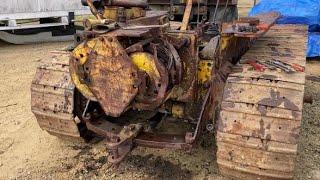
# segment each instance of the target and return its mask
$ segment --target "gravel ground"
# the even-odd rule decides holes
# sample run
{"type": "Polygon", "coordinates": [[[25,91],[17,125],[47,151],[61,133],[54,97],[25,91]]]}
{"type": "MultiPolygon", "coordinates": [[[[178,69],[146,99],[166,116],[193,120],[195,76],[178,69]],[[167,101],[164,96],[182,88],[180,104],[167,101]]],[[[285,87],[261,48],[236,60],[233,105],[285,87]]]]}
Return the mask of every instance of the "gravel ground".
{"type": "MultiPolygon", "coordinates": [[[[0,42],[0,64],[2,77],[0,80],[0,179],[99,179],[225,179],[218,175],[217,167],[215,162],[213,136],[212,134],[206,134],[192,154],[179,151],[171,151],[141,148],[135,149],[119,167],[112,167],[107,162],[106,151],[101,139],[95,139],[89,143],[64,141],[49,135],[38,127],[36,120],[30,110],[30,85],[37,66],[40,60],[48,57],[49,52],[68,45],[68,43],[57,43],[29,45],[10,45],[0,42]]],[[[320,82],[316,79],[307,83],[306,93],[314,96],[314,104],[305,104],[304,119],[302,126],[297,167],[295,179],[320,179],[320,82]]],[[[320,75],[319,63],[315,62],[308,64],[308,74],[320,75]]]]}

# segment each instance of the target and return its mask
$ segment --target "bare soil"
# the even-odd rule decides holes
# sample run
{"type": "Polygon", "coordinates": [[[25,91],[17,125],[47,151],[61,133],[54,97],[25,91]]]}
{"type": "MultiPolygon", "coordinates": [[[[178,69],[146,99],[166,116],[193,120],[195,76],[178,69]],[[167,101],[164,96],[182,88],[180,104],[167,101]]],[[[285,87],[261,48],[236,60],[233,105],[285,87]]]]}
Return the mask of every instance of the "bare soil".
{"type": "MultiPolygon", "coordinates": [[[[179,151],[137,148],[117,167],[112,167],[107,161],[107,154],[103,140],[95,139],[88,143],[80,142],[71,142],[59,139],[41,130],[37,124],[36,120],[30,110],[30,85],[37,66],[40,60],[49,57],[49,52],[66,46],[70,43],[53,43],[30,45],[11,45],[0,42],[0,113],[0,179],[225,179],[219,175],[215,161],[214,148],[214,136],[211,132],[204,136],[195,150],[191,153],[179,151]]],[[[320,83],[315,77],[307,81],[306,93],[314,96],[314,104],[305,104],[304,117],[301,134],[295,179],[320,179],[320,83]]],[[[308,73],[316,77],[320,75],[319,62],[308,63],[308,73]]]]}

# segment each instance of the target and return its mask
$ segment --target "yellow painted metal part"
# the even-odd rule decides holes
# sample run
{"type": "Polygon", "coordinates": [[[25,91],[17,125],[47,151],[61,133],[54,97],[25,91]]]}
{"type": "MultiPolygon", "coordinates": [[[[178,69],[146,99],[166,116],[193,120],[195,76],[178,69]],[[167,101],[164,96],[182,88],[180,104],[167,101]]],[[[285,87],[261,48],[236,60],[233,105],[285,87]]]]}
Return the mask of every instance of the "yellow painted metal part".
{"type": "Polygon", "coordinates": [[[222,36],[221,39],[220,51],[224,51],[225,50],[229,47],[230,43],[234,41],[236,37],[234,36],[222,36]]]}
{"type": "Polygon", "coordinates": [[[153,55],[149,54],[151,53],[140,52],[136,52],[131,54],[130,55],[131,59],[133,63],[134,64],[141,70],[146,72],[150,77],[153,77],[160,78],[160,74],[158,70],[157,69],[153,55]]]}
{"type": "MultiPolygon", "coordinates": [[[[86,84],[81,82],[79,77],[77,74],[77,72],[71,72],[71,77],[73,82],[77,88],[85,97],[89,99],[94,100],[95,98],[93,94],[89,88],[86,84]]],[[[87,62],[88,58],[88,54],[90,53],[90,49],[89,48],[84,46],[84,43],[83,43],[79,45],[79,46],[75,48],[73,52],[73,56],[78,59],[81,65],[83,65],[87,62]]]]}
{"type": "Polygon", "coordinates": [[[103,16],[104,18],[109,19],[116,21],[118,20],[118,8],[116,7],[105,7],[104,13],[103,16]]]}
{"type": "Polygon", "coordinates": [[[173,104],[172,107],[172,114],[174,118],[183,118],[185,114],[185,106],[183,104],[179,103],[180,104],[173,104]]]}
{"type": "Polygon", "coordinates": [[[127,17],[131,17],[129,18],[133,19],[146,16],[146,12],[147,13],[144,9],[136,7],[132,7],[127,13],[127,17]]]}
{"type": "MultiPolygon", "coordinates": [[[[98,37],[100,38],[95,38],[85,43],[83,43],[79,45],[74,49],[73,54],[74,58],[78,59],[81,65],[83,65],[88,61],[88,57],[91,51],[94,50],[97,54],[105,56],[107,56],[116,52],[111,52],[111,48],[107,46],[105,42],[103,41],[108,41],[108,37],[98,37]]],[[[71,77],[75,85],[80,92],[86,97],[92,100],[95,100],[95,98],[89,87],[85,84],[81,82],[79,77],[76,72],[72,73],[71,72],[71,77]]],[[[116,57],[120,54],[115,54],[116,57]]]]}
{"type": "MultiPolygon", "coordinates": [[[[95,38],[89,41],[85,44],[86,43],[83,43],[76,47],[73,52],[73,56],[78,59],[81,65],[83,65],[87,62],[89,57],[90,51],[94,50],[98,55],[102,55],[103,56],[108,57],[113,53],[118,53],[114,51],[110,52],[112,48],[107,45],[102,41],[108,41],[108,37],[98,37],[100,38],[95,38]]],[[[155,78],[155,80],[159,80],[161,78],[159,72],[155,63],[155,60],[152,54],[143,52],[136,52],[129,55],[134,65],[139,69],[146,72],[150,77],[155,78]]],[[[79,77],[76,72],[75,72],[71,74],[71,76],[73,81],[78,90],[86,97],[93,100],[95,98],[89,87],[85,84],[81,82],[79,77]]],[[[118,56],[120,54],[114,54],[114,56],[118,56]]]]}
{"type": "Polygon", "coordinates": [[[212,71],[213,67],[213,61],[211,60],[200,60],[198,64],[198,82],[201,84],[203,84],[211,80],[212,71]]]}
{"type": "MultiPolygon", "coordinates": [[[[140,17],[144,17],[146,15],[146,11],[144,9],[136,7],[132,7],[124,10],[124,13],[126,20],[135,19],[140,17]]],[[[120,11],[119,7],[105,7],[103,15],[103,18],[110,19],[116,21],[118,21],[119,17],[119,11],[120,11]]]]}
{"type": "Polygon", "coordinates": [[[73,82],[77,88],[82,94],[84,96],[92,100],[95,100],[96,99],[93,94],[89,88],[86,84],[82,83],[81,82],[77,74],[76,73],[72,73],[71,76],[71,77],[73,81],[73,82]]]}
{"type": "Polygon", "coordinates": [[[107,38],[105,37],[101,37],[99,38],[95,38],[91,40],[86,43],[83,43],[79,45],[74,49],[73,53],[74,57],[79,59],[81,65],[83,65],[87,62],[89,54],[90,54],[91,50],[94,50],[97,54],[102,55],[110,54],[110,50],[111,51],[108,47],[105,46],[103,41],[107,38]]]}

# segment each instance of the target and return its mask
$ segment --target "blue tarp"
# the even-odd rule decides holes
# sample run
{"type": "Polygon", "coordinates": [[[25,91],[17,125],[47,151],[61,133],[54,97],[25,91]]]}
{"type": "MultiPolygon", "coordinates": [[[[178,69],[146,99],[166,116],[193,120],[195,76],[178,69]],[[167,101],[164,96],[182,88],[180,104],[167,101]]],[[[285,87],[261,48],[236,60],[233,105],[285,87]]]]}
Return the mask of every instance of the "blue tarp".
{"type": "Polygon", "coordinates": [[[308,45],[307,56],[310,57],[319,57],[320,55],[320,32],[309,32],[309,38],[308,45]]]}
{"type": "Polygon", "coordinates": [[[304,24],[309,25],[309,39],[307,57],[313,57],[320,56],[320,0],[261,0],[260,3],[255,6],[251,11],[249,15],[252,16],[265,12],[276,11],[281,13],[282,17],[276,22],[279,24],[304,24]]]}

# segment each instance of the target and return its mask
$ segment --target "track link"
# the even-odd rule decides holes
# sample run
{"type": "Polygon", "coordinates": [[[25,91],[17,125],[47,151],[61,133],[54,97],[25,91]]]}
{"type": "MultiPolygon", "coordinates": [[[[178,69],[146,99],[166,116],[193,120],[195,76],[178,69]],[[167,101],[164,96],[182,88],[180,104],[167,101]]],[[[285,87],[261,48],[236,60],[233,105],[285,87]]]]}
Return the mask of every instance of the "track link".
{"type": "Polygon", "coordinates": [[[51,134],[62,137],[80,137],[80,133],[77,124],[75,120],[74,111],[74,99],[75,87],[72,82],[71,78],[69,74],[69,52],[56,52],[52,54],[52,59],[42,61],[40,65],[37,69],[36,75],[32,82],[31,89],[31,101],[32,111],[35,115],[37,119],[38,123],[43,130],[45,130],[51,134]]]}
{"type": "MultiPolygon", "coordinates": [[[[217,142],[217,159],[220,172],[229,177],[235,177],[238,179],[292,179],[294,172],[295,162],[297,154],[297,147],[302,115],[305,80],[305,72],[288,73],[277,70],[267,70],[263,72],[254,71],[250,65],[244,64],[240,64],[227,80],[222,102],[220,116],[218,121],[217,142]]],[[[275,59],[287,63],[296,63],[305,68],[306,62],[307,27],[300,25],[276,25],[263,37],[258,39],[253,46],[242,58],[240,62],[248,60],[256,60],[263,61],[275,59]]]]}

